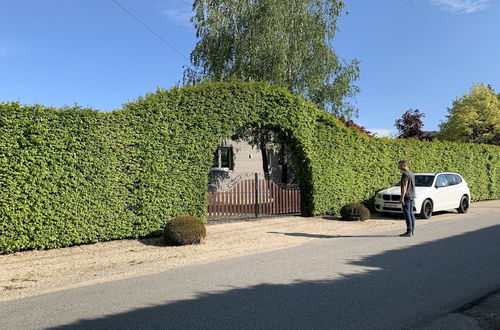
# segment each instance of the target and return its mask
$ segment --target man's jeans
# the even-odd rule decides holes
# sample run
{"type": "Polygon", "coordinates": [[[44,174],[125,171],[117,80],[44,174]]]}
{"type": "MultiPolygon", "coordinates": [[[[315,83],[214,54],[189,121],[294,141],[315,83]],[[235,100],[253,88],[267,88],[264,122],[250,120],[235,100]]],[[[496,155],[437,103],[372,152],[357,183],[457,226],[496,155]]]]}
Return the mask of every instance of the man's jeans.
{"type": "Polygon", "coordinates": [[[415,226],[415,217],[413,209],[414,205],[414,199],[412,198],[404,198],[403,211],[403,215],[405,219],[407,227],[407,232],[414,232],[415,226]]]}

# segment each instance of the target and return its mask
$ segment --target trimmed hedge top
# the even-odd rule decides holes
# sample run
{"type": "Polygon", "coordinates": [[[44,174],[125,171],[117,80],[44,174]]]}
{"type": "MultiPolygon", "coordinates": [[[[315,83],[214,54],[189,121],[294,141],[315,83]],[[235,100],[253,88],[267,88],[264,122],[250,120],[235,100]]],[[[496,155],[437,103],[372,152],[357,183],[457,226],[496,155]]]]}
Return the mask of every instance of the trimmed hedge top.
{"type": "Polygon", "coordinates": [[[370,200],[376,192],[399,179],[398,160],[407,158],[413,171],[457,171],[468,181],[474,200],[500,198],[500,148],[496,146],[371,138],[355,130],[347,128],[336,119],[283,89],[263,83],[209,83],[170,91],[158,90],[125,105],[123,110],[105,113],[79,108],[56,109],[39,106],[22,106],[18,103],[0,103],[0,253],[32,249],[49,248],[129,237],[143,237],[162,229],[168,220],[178,215],[189,214],[205,219],[206,215],[208,175],[212,162],[213,152],[223,140],[242,127],[265,127],[272,130],[289,145],[296,165],[303,198],[302,207],[304,215],[337,213],[345,203],[370,200]]]}

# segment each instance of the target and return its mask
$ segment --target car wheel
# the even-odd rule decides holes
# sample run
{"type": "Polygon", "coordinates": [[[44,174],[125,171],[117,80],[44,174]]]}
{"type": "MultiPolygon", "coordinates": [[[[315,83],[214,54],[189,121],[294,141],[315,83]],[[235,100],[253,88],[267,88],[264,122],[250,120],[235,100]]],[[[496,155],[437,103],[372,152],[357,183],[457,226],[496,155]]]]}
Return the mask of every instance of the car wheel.
{"type": "Polygon", "coordinates": [[[423,202],[421,211],[420,216],[420,218],[424,219],[428,219],[432,217],[433,208],[433,204],[431,200],[428,199],[423,202]]]}
{"type": "Polygon", "coordinates": [[[467,195],[463,195],[460,201],[459,207],[457,209],[458,212],[461,213],[467,213],[469,209],[470,205],[468,196],[467,195]]]}

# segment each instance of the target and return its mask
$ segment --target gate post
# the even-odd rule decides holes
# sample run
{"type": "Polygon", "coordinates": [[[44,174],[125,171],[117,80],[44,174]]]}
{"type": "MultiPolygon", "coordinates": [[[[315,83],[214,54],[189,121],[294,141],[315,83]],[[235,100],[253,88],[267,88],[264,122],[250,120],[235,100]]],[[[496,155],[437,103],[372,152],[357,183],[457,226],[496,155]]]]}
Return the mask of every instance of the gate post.
{"type": "Polygon", "coordinates": [[[255,173],[255,217],[258,218],[259,214],[259,190],[258,173],[255,173]]]}

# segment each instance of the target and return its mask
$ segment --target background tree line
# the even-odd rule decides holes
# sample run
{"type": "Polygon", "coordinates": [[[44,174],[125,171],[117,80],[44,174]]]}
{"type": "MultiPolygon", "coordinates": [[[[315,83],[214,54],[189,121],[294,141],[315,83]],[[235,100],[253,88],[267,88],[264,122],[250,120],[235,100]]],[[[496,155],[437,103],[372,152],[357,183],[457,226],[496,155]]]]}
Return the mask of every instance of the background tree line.
{"type": "MultiPolygon", "coordinates": [[[[500,93],[496,93],[492,86],[483,84],[475,84],[469,92],[455,99],[448,111],[446,118],[439,126],[440,130],[435,137],[440,140],[500,145],[500,93]]],[[[401,118],[396,120],[395,125],[399,132],[398,138],[417,138],[422,140],[428,138],[428,134],[422,130],[423,125],[422,118],[426,115],[417,109],[411,109],[403,114],[401,118]]]]}
{"type": "MultiPolygon", "coordinates": [[[[352,122],[352,118],[357,116],[357,110],[348,100],[360,92],[355,83],[359,78],[359,62],[355,59],[348,62],[337,55],[333,47],[338,18],[346,12],[344,0],[193,0],[194,15],[191,20],[195,28],[198,41],[191,55],[192,68],[186,68],[184,72],[184,84],[194,84],[204,81],[265,81],[282,87],[314,103],[317,107],[337,116],[347,125],[369,134],[365,129],[352,122]]],[[[448,110],[447,118],[439,125],[440,130],[435,137],[441,140],[493,144],[500,145],[500,94],[496,94],[492,87],[484,84],[477,84],[472,87],[470,92],[456,99],[448,110]]],[[[422,130],[425,114],[418,109],[409,109],[395,124],[401,138],[431,139],[430,135],[422,130]]],[[[237,133],[235,137],[243,138],[262,149],[263,153],[274,135],[268,128],[249,128],[237,133]]]]}

